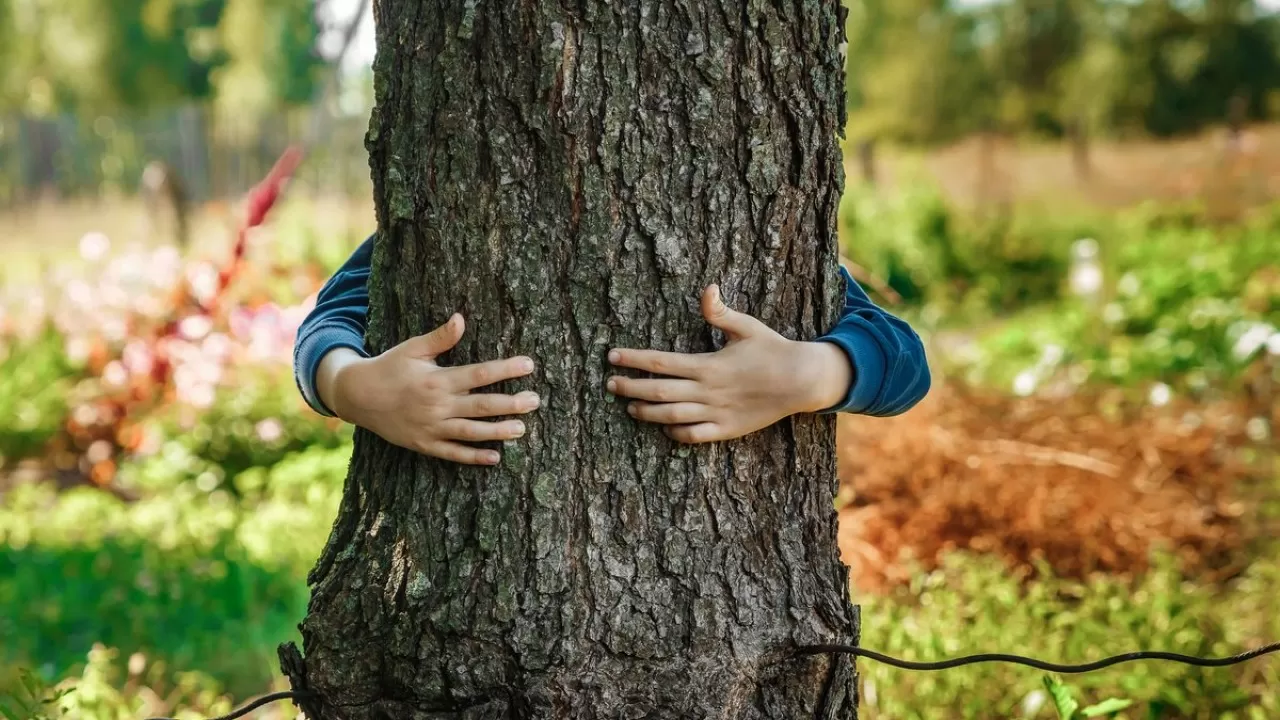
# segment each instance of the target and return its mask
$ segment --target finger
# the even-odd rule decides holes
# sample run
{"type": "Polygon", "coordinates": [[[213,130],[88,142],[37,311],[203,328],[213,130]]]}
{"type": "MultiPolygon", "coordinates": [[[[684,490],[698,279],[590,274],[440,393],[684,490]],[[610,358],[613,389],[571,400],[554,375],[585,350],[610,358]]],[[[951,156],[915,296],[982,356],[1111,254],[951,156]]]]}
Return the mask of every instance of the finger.
{"type": "Polygon", "coordinates": [[[515,439],[523,436],[526,431],[525,423],[516,420],[497,422],[484,422],[475,420],[453,419],[441,424],[440,429],[440,434],[447,439],[470,442],[502,441],[515,439]]]}
{"type": "Polygon", "coordinates": [[[619,376],[610,377],[606,386],[609,392],[624,397],[663,403],[702,400],[702,386],[695,381],[680,379],[642,379],[619,376]]]}
{"type": "Polygon", "coordinates": [[[514,395],[490,394],[470,394],[458,398],[452,410],[452,416],[456,418],[478,418],[525,414],[540,407],[540,398],[535,392],[527,391],[514,395]]]}
{"type": "Polygon", "coordinates": [[[705,319],[712,325],[722,330],[732,337],[742,337],[754,334],[765,327],[762,323],[750,315],[730,309],[723,301],[718,285],[710,285],[704,290],[701,303],[702,312],[705,319]]]}
{"type": "Polygon", "coordinates": [[[445,323],[426,334],[414,337],[407,340],[399,346],[405,351],[416,357],[432,359],[447,352],[455,347],[465,333],[465,321],[460,314],[455,313],[445,323]]]}
{"type": "Polygon", "coordinates": [[[664,375],[687,378],[696,378],[702,370],[704,361],[700,355],[677,353],[649,350],[627,349],[615,349],[609,352],[609,361],[615,365],[664,375]]]}
{"type": "Polygon", "coordinates": [[[704,422],[696,424],[667,426],[663,428],[664,433],[677,442],[688,444],[698,444],[714,442],[729,439],[729,435],[719,424],[708,422],[704,422]]]}
{"type": "Polygon", "coordinates": [[[469,446],[454,442],[446,441],[434,441],[423,448],[423,453],[444,460],[467,465],[485,465],[490,466],[498,464],[501,458],[498,452],[469,446]]]}
{"type": "Polygon", "coordinates": [[[628,412],[634,417],[642,421],[670,425],[683,425],[706,422],[710,419],[712,411],[709,406],[698,403],[659,403],[632,402],[628,406],[628,412]]]}
{"type": "Polygon", "coordinates": [[[471,365],[450,368],[446,371],[448,384],[456,391],[466,391],[529,375],[534,371],[534,361],[527,357],[517,357],[497,360],[471,365]]]}

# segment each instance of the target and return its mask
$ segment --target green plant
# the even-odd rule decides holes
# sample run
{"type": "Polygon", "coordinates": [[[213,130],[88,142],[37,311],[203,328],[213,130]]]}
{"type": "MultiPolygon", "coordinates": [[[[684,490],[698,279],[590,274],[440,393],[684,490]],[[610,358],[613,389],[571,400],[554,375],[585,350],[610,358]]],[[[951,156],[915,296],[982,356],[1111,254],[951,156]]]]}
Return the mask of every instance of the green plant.
{"type": "MultiPolygon", "coordinates": [[[[1280,622],[1271,606],[1280,592],[1280,564],[1263,549],[1241,576],[1222,589],[1183,574],[1169,557],[1157,557],[1152,571],[1135,580],[1101,575],[1084,582],[1064,581],[1042,566],[1031,578],[1016,575],[994,558],[968,553],[950,553],[937,571],[916,573],[914,582],[885,596],[854,598],[863,605],[861,645],[898,657],[921,661],[935,661],[976,652],[1009,652],[1063,662],[1084,662],[1139,649],[1162,650],[1202,656],[1227,656],[1280,635],[1280,622]]],[[[1079,692],[1095,696],[1125,698],[1146,718],[1173,720],[1259,720],[1280,715],[1280,666],[1263,661],[1224,669],[1195,668],[1171,663],[1134,663],[1072,677],[1079,692]]],[[[939,673],[915,673],[873,663],[859,664],[864,683],[862,716],[870,720],[978,720],[1029,716],[1022,707],[1025,698],[1045,692],[1041,676],[1009,664],[979,664],[939,673]]]]}
{"type": "Polygon", "coordinates": [[[80,374],[67,358],[64,338],[50,329],[37,336],[27,340],[0,337],[0,466],[39,454],[61,427],[67,412],[67,397],[80,374]]]}
{"type": "Polygon", "coordinates": [[[19,667],[12,670],[9,678],[0,678],[0,717],[4,720],[52,720],[64,697],[71,692],[71,687],[51,688],[39,675],[25,667],[19,667]]]}
{"type": "Polygon", "coordinates": [[[1088,718],[1101,717],[1114,717],[1117,713],[1133,705],[1132,701],[1115,698],[1106,699],[1099,703],[1081,709],[1078,702],[1075,698],[1075,690],[1054,676],[1044,676],[1043,682],[1060,720],[1074,720],[1078,717],[1088,718]]]}

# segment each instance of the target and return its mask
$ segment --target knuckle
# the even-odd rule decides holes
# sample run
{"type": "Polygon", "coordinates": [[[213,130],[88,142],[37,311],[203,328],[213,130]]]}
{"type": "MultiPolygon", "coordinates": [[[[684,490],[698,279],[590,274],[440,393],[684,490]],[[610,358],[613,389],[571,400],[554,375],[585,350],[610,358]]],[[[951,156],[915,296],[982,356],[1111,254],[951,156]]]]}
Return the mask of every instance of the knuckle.
{"type": "Polygon", "coordinates": [[[472,379],[479,385],[486,385],[491,383],[494,374],[489,366],[481,365],[474,369],[472,379]]]}

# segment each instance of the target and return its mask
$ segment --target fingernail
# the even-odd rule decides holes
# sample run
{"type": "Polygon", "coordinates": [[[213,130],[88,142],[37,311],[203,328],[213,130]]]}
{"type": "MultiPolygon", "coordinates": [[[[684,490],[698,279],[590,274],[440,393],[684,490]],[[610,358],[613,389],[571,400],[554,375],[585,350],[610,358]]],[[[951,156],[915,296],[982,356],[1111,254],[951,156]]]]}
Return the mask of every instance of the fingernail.
{"type": "Polygon", "coordinates": [[[621,357],[621,353],[616,350],[611,350],[608,355],[608,360],[612,363],[616,363],[620,361],[621,357]]]}
{"type": "Polygon", "coordinates": [[[637,410],[636,406],[633,404],[628,404],[627,409],[628,413],[633,415],[636,414],[637,410]]]}
{"type": "Polygon", "coordinates": [[[534,363],[532,359],[526,358],[520,362],[520,368],[525,372],[532,372],[534,369],[534,363]]]}
{"type": "Polygon", "coordinates": [[[497,465],[500,461],[500,455],[495,452],[490,452],[485,454],[484,458],[487,463],[493,465],[497,465]]]}
{"type": "Polygon", "coordinates": [[[529,393],[525,402],[526,406],[530,409],[535,409],[540,406],[540,397],[535,393],[529,393]]]}
{"type": "Polygon", "coordinates": [[[612,393],[616,392],[617,382],[612,378],[607,381],[607,387],[608,392],[612,393]]]}
{"type": "Polygon", "coordinates": [[[516,422],[513,427],[514,429],[514,435],[517,437],[523,436],[526,431],[526,426],[521,422],[516,422]]]}

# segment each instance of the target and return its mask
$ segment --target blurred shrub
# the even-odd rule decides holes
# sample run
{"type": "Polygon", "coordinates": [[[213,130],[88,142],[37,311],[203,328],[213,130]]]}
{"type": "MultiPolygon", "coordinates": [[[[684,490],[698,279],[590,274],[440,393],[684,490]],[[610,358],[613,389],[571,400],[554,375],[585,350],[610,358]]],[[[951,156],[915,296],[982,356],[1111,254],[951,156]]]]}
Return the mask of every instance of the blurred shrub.
{"type": "Polygon", "coordinates": [[[1052,377],[1068,377],[1077,384],[1091,380],[1126,385],[1156,381],[1193,392],[1229,386],[1268,353],[1280,353],[1280,211],[1280,207],[1240,226],[1210,227],[1199,222],[1193,213],[1170,214],[1144,207],[1120,217],[1106,235],[1100,235],[1106,280],[1101,302],[1093,309],[1074,298],[1028,309],[982,333],[975,353],[961,360],[973,382],[996,383],[1027,393],[1052,377]]]}
{"type": "MultiPolygon", "coordinates": [[[[215,473],[217,482],[204,481],[205,488],[223,487],[225,481],[251,468],[267,468],[275,465],[291,454],[310,449],[333,449],[351,441],[351,426],[319,416],[302,401],[290,373],[271,368],[239,372],[234,385],[219,390],[212,405],[198,412],[179,406],[168,408],[159,420],[160,435],[181,446],[181,454],[171,448],[166,459],[140,463],[151,482],[144,483],[153,490],[159,489],[166,480],[190,477],[193,470],[215,473]],[[167,467],[169,460],[177,461],[177,466],[167,467]]],[[[135,474],[132,478],[121,477],[122,485],[142,477],[135,474]]]]}
{"type": "Polygon", "coordinates": [[[0,337],[0,466],[38,454],[61,428],[67,412],[67,397],[78,374],[66,358],[63,338],[51,330],[25,341],[0,337]]]}
{"type": "Polygon", "coordinates": [[[0,515],[0,661],[30,663],[57,677],[75,665],[95,642],[167,661],[175,670],[196,669],[212,674],[238,694],[257,692],[274,673],[274,646],[295,636],[294,624],[304,615],[307,597],[304,575],[323,545],[334,516],[351,449],[345,446],[332,449],[314,448],[291,457],[276,468],[251,473],[236,482],[248,499],[242,503],[227,491],[204,492],[194,483],[174,484],[166,494],[127,504],[94,489],[82,488],[59,494],[46,485],[22,485],[7,494],[0,515]]]}
{"type": "MultiPolygon", "coordinates": [[[[118,650],[95,644],[86,655],[86,661],[73,672],[55,682],[25,668],[0,669],[0,718],[7,720],[132,720],[142,716],[174,715],[181,720],[195,720],[228,713],[232,710],[232,703],[212,677],[200,672],[172,672],[163,661],[153,661],[140,653],[134,653],[122,664],[118,650]]],[[[289,703],[278,703],[265,712],[280,720],[296,718],[298,714],[289,703]]]]}
{"type": "MultiPolygon", "coordinates": [[[[980,652],[1009,652],[1062,662],[1084,662],[1139,649],[1157,649],[1194,655],[1227,656],[1280,636],[1280,620],[1269,607],[1280,594],[1280,566],[1266,553],[1225,591],[1198,584],[1178,573],[1169,559],[1156,559],[1156,569],[1136,583],[1105,575],[1084,583],[1056,579],[1046,567],[1025,584],[994,558],[955,554],[933,573],[919,573],[911,587],[898,589],[888,597],[855,598],[863,603],[862,645],[899,657],[925,662],[980,652]]],[[[1262,660],[1226,669],[1207,669],[1160,662],[1132,663],[1071,678],[1087,698],[1120,697],[1136,701],[1132,709],[1118,717],[1256,720],[1280,716],[1280,666],[1262,660]]],[[[1049,718],[1053,712],[1036,670],[1005,664],[979,664],[937,673],[909,672],[870,662],[860,664],[864,684],[862,715],[868,719],[1049,718]]]]}
{"type": "Polygon", "coordinates": [[[1057,298],[1065,278],[1069,245],[1079,234],[1094,231],[1088,219],[1075,216],[1064,219],[1048,214],[997,215],[985,218],[958,213],[949,206],[938,189],[926,182],[911,182],[888,194],[867,186],[850,186],[840,202],[840,232],[847,256],[881,277],[909,303],[940,305],[953,314],[959,305],[972,312],[1002,312],[1057,298]]]}

